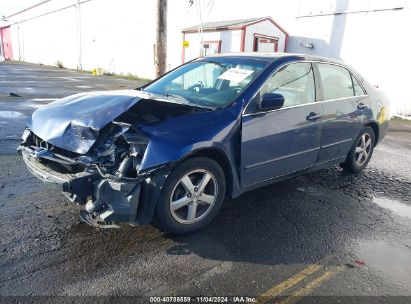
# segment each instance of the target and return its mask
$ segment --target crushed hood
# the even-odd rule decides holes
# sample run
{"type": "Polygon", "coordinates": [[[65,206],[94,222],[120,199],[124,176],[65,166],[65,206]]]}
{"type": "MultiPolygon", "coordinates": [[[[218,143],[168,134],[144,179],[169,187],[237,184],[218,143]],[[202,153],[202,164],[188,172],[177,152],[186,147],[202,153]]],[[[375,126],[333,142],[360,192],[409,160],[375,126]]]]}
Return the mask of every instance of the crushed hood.
{"type": "Polygon", "coordinates": [[[119,116],[144,99],[171,101],[159,96],[135,90],[120,90],[118,91],[92,92],[76,94],[53,102],[44,107],[37,110],[33,113],[28,126],[34,133],[43,140],[56,146],[67,150],[81,154],[87,153],[96,141],[100,130],[119,116]]]}

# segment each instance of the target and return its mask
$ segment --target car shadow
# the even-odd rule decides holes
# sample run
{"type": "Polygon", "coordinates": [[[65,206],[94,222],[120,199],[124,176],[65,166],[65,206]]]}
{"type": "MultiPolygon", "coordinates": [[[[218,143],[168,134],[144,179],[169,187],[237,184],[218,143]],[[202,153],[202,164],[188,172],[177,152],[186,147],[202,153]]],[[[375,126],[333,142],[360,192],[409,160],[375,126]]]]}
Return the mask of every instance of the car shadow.
{"type": "Polygon", "coordinates": [[[193,234],[176,236],[161,231],[149,225],[136,228],[125,225],[120,229],[100,230],[91,228],[83,223],[73,225],[64,237],[64,248],[70,248],[70,254],[75,262],[74,270],[81,266],[91,270],[101,267],[97,261],[105,260],[106,265],[113,265],[131,256],[145,255],[152,251],[163,252],[171,256],[185,256],[196,255],[208,260],[236,262],[270,265],[315,263],[331,255],[346,253],[348,248],[359,239],[370,238],[379,233],[390,224],[390,219],[376,208],[372,208],[371,197],[378,190],[376,186],[386,179],[385,175],[374,172],[369,172],[352,175],[345,173],[338,168],[330,168],[278,183],[246,193],[235,199],[227,199],[214,221],[208,226],[193,234]],[[104,246],[105,251],[94,251],[104,246]],[[375,175],[372,180],[368,175],[375,175]]]}
{"type": "MultiPolygon", "coordinates": [[[[321,193],[313,193],[314,189],[307,188],[307,182],[300,178],[296,178],[250,192],[237,199],[226,201],[224,207],[212,224],[201,231],[194,234],[183,236],[169,236],[178,244],[166,251],[171,255],[186,255],[194,253],[206,259],[248,262],[266,264],[281,264],[313,262],[326,256],[345,245],[347,237],[347,223],[343,221],[341,207],[337,206],[338,199],[333,200],[321,193]]],[[[356,217],[354,202],[344,202],[350,205],[352,215],[356,217]]]]}
{"type": "MultiPolygon", "coordinates": [[[[343,249],[350,245],[357,238],[374,233],[378,228],[375,224],[376,219],[381,216],[372,210],[363,207],[368,196],[352,196],[340,190],[348,187],[353,177],[335,168],[303,176],[269,186],[244,194],[240,198],[226,201],[224,207],[212,224],[199,232],[190,235],[180,236],[169,235],[177,244],[166,251],[171,255],[184,255],[195,254],[207,259],[227,261],[236,261],[265,264],[312,263],[343,249]],[[323,187],[332,184],[336,187],[323,187]]],[[[353,178],[358,182],[365,178],[361,173],[353,178]]]]}

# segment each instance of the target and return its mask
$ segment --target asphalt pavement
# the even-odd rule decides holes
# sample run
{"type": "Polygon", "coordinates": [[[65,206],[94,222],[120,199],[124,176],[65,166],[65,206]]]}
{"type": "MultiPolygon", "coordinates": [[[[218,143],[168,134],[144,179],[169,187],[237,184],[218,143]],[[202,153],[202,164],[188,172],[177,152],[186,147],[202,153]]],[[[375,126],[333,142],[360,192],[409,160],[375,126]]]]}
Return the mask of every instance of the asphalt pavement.
{"type": "MultiPolygon", "coordinates": [[[[27,120],[33,111],[56,99],[78,92],[134,88],[142,84],[137,81],[101,76],[23,63],[0,63],[0,301],[11,301],[17,299],[47,299],[51,296],[134,296],[133,301],[149,302],[149,296],[204,296],[229,297],[229,301],[237,300],[233,296],[244,296],[243,301],[291,303],[295,302],[411,303],[411,122],[393,121],[387,137],[376,149],[367,169],[359,174],[345,174],[338,166],[295,178],[247,193],[236,199],[226,200],[222,210],[211,225],[197,233],[186,236],[171,236],[149,225],[135,228],[125,225],[120,229],[99,230],[82,223],[78,217],[78,208],[67,200],[61,193],[47,188],[26,170],[21,159],[15,152],[27,120]]],[[[217,302],[219,298],[196,298],[200,302],[217,302]]],[[[152,298],[154,302],[170,298],[152,298]]]]}

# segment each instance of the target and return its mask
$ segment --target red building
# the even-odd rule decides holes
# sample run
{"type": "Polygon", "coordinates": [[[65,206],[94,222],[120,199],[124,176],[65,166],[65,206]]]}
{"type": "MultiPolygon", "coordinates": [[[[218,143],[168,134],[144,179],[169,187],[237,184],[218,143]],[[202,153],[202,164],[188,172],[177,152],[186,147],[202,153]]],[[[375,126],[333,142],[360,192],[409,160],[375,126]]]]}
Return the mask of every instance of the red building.
{"type": "Polygon", "coordinates": [[[2,28],[0,24],[0,56],[6,58],[4,59],[9,60],[13,59],[12,47],[10,30],[10,26],[5,26],[3,27],[2,28]]]}

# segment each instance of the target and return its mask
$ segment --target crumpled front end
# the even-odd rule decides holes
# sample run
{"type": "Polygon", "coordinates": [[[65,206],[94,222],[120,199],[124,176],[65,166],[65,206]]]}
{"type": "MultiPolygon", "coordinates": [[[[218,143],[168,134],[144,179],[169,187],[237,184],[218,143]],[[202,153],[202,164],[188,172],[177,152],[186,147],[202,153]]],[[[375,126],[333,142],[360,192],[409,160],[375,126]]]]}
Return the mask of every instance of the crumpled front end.
{"type": "Polygon", "coordinates": [[[165,100],[158,96],[139,92],[115,91],[107,93],[94,93],[87,95],[76,95],[60,100],[34,112],[31,121],[23,135],[23,142],[18,149],[29,171],[49,186],[59,189],[72,201],[82,206],[81,217],[85,222],[97,227],[116,227],[116,223],[127,222],[133,225],[150,223],[163,184],[174,165],[194,151],[209,147],[213,147],[231,152],[233,127],[238,125],[239,106],[223,110],[215,111],[179,103],[174,100],[165,100]]]}
{"type": "Polygon", "coordinates": [[[150,223],[155,203],[168,172],[170,163],[152,164],[148,166],[141,166],[144,158],[150,139],[140,131],[142,125],[155,124],[172,118],[202,111],[201,109],[162,100],[161,97],[137,91],[126,90],[124,91],[98,92],[68,96],[34,112],[26,130],[23,135],[23,142],[18,149],[29,171],[49,186],[63,192],[71,201],[83,206],[80,216],[87,223],[97,227],[116,227],[117,222],[127,222],[133,225],[150,223]]]}
{"type": "Polygon", "coordinates": [[[80,154],[57,147],[41,139],[30,130],[26,129],[19,150],[27,167],[31,173],[40,179],[48,186],[62,191],[70,200],[84,207],[81,213],[81,218],[89,224],[98,227],[116,227],[116,222],[127,222],[131,224],[137,224],[137,215],[142,187],[149,175],[139,176],[138,169],[147,144],[147,139],[141,134],[130,132],[130,125],[112,122],[103,129],[96,143],[88,153],[80,154]]]}

